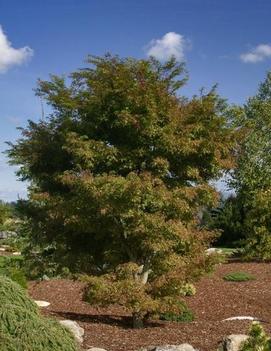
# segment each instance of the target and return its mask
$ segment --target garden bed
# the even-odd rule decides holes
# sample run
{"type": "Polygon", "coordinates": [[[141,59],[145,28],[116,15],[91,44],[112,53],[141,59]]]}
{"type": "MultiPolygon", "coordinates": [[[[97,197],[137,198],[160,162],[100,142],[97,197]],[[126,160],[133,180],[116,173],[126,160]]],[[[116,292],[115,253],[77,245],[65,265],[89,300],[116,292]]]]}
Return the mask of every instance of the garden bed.
{"type": "Polygon", "coordinates": [[[271,332],[271,265],[263,263],[240,263],[234,262],[219,266],[214,274],[204,278],[196,284],[197,292],[195,296],[186,298],[187,305],[194,311],[196,318],[194,322],[188,323],[164,322],[154,321],[149,323],[144,329],[134,330],[130,328],[131,321],[128,315],[120,308],[116,306],[107,309],[95,308],[82,301],[82,291],[84,287],[84,283],[65,280],[55,280],[29,283],[29,293],[34,299],[50,301],[51,305],[43,311],[47,314],[62,318],[76,320],[85,330],[85,341],[83,345],[87,348],[93,346],[104,348],[109,351],[134,351],[144,346],[170,344],[179,344],[187,342],[202,351],[216,351],[218,343],[224,336],[233,333],[246,333],[251,323],[250,321],[221,321],[224,319],[237,316],[250,316],[260,318],[266,331],[271,332]],[[255,276],[255,280],[244,282],[234,282],[224,281],[223,277],[228,273],[242,271],[247,272],[255,276]]]}

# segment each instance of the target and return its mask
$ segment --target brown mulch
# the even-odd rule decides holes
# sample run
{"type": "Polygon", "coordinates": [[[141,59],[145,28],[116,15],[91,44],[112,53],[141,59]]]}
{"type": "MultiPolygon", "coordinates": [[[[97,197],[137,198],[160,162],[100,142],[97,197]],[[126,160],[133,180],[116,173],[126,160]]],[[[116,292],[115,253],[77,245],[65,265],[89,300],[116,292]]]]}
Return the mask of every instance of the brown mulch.
{"type": "Polygon", "coordinates": [[[131,319],[122,309],[115,306],[106,309],[96,308],[82,301],[82,295],[83,283],[66,280],[55,280],[30,283],[29,290],[31,296],[36,299],[49,301],[51,304],[47,309],[43,310],[45,314],[53,315],[59,318],[76,320],[85,330],[84,348],[88,348],[92,346],[103,348],[109,351],[134,351],[144,346],[157,345],[189,343],[201,351],[216,351],[219,342],[225,336],[231,334],[247,333],[251,321],[222,321],[223,319],[236,316],[251,316],[259,318],[262,322],[266,331],[271,332],[271,265],[266,263],[236,263],[221,264],[211,276],[203,278],[200,282],[196,284],[197,292],[195,296],[186,298],[186,302],[196,315],[195,321],[191,323],[153,322],[147,325],[144,329],[134,330],[130,328],[131,319]],[[254,275],[257,280],[240,283],[227,282],[222,279],[225,274],[236,271],[245,271],[254,275]]]}

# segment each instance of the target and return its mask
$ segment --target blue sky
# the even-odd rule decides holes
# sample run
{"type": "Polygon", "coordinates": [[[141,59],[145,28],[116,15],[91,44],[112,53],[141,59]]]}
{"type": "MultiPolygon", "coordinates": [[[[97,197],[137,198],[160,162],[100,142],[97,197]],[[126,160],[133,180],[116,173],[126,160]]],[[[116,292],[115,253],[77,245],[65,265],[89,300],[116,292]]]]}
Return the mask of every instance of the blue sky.
{"type": "MultiPolygon", "coordinates": [[[[198,92],[201,87],[210,88],[214,83],[219,83],[219,92],[232,103],[242,103],[250,96],[254,94],[260,81],[264,79],[266,71],[271,69],[271,28],[270,24],[271,0],[45,0],[0,0],[0,134],[0,151],[6,150],[5,141],[13,141],[19,136],[16,126],[25,126],[27,119],[39,120],[41,113],[41,106],[33,91],[38,78],[47,79],[49,74],[66,74],[82,66],[87,54],[101,55],[107,52],[127,56],[142,58],[151,53],[163,60],[170,53],[175,53],[180,60],[185,60],[190,77],[188,85],[184,88],[182,93],[189,96],[198,92]]],[[[14,200],[19,196],[25,196],[25,185],[16,181],[13,168],[8,166],[3,155],[0,155],[0,200],[14,200]]]]}

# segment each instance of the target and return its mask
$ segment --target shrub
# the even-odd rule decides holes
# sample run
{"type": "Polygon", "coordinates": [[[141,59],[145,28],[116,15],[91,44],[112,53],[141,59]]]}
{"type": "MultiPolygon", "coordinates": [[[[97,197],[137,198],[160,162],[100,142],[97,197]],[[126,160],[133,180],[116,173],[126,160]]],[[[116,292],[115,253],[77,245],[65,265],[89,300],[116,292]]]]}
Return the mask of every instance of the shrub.
{"type": "Polygon", "coordinates": [[[180,292],[182,296],[192,296],[196,294],[196,289],[194,285],[189,283],[186,284],[185,283],[183,287],[182,287],[180,292]]]}
{"type": "Polygon", "coordinates": [[[188,322],[192,322],[195,318],[193,311],[192,311],[187,307],[185,303],[181,302],[180,301],[180,305],[183,310],[182,312],[177,314],[178,313],[169,312],[161,314],[159,319],[162,320],[168,321],[181,322],[185,323],[188,322]]]}
{"type": "Polygon", "coordinates": [[[243,345],[240,351],[271,351],[271,341],[269,337],[266,334],[262,326],[257,322],[253,322],[249,333],[249,337],[248,339],[243,345]]]}
{"type": "Polygon", "coordinates": [[[0,350],[11,351],[79,351],[78,346],[70,333],[56,321],[51,320],[40,316],[36,304],[29,298],[21,287],[4,276],[0,276],[0,350]]]}
{"type": "Polygon", "coordinates": [[[9,277],[9,278],[17,283],[24,288],[28,287],[27,286],[27,281],[23,268],[22,269],[23,259],[20,257],[0,257],[0,274],[9,277]]]}
{"type": "Polygon", "coordinates": [[[227,281],[240,282],[254,280],[255,278],[252,274],[245,272],[233,272],[224,276],[223,279],[227,281]]]}

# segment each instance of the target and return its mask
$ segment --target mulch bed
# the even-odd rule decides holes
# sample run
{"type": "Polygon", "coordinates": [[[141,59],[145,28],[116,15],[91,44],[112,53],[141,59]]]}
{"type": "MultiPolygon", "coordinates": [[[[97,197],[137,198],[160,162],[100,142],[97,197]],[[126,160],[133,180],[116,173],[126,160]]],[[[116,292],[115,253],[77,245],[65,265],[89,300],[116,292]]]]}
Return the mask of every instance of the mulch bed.
{"type": "Polygon", "coordinates": [[[266,331],[271,332],[271,265],[266,263],[240,263],[236,262],[221,265],[217,268],[216,272],[209,276],[204,278],[196,284],[197,292],[195,296],[186,298],[187,305],[194,311],[196,318],[193,323],[153,322],[148,324],[144,329],[134,330],[130,328],[131,322],[130,317],[120,308],[116,306],[106,309],[96,308],[82,301],[82,292],[84,284],[76,281],[62,280],[55,280],[29,283],[29,293],[34,299],[50,301],[51,305],[43,310],[45,314],[55,316],[61,319],[69,319],[76,320],[85,330],[84,348],[88,348],[92,346],[103,348],[109,351],[134,351],[146,346],[155,345],[190,343],[201,351],[216,351],[218,344],[224,336],[231,334],[247,333],[251,321],[221,321],[227,318],[237,316],[252,316],[261,319],[266,331]],[[245,282],[227,282],[222,279],[225,274],[236,271],[244,271],[254,275],[256,280],[245,282]]]}

